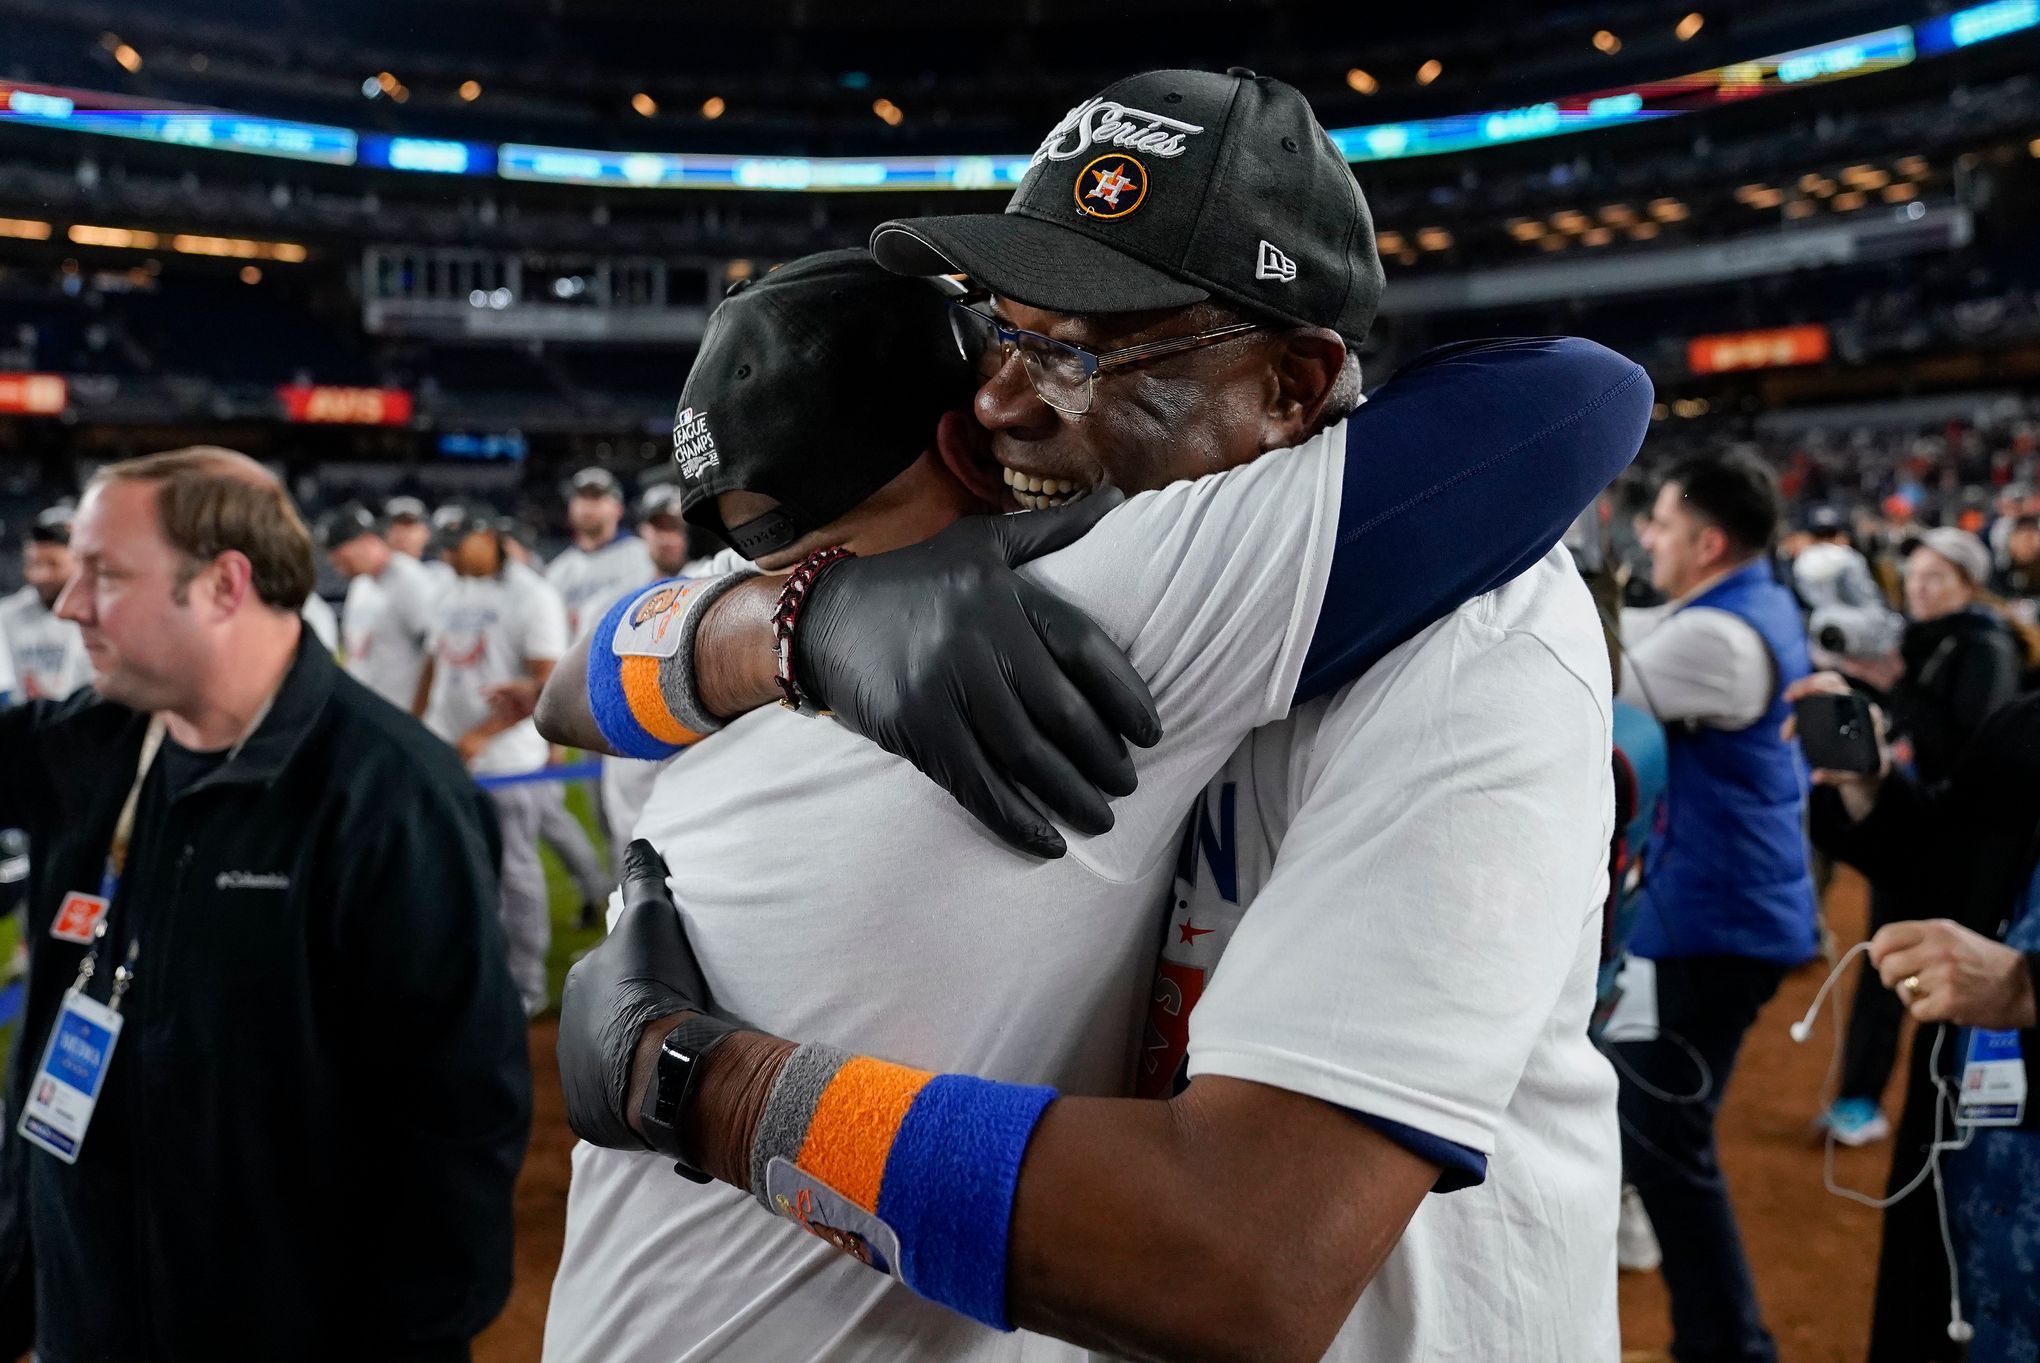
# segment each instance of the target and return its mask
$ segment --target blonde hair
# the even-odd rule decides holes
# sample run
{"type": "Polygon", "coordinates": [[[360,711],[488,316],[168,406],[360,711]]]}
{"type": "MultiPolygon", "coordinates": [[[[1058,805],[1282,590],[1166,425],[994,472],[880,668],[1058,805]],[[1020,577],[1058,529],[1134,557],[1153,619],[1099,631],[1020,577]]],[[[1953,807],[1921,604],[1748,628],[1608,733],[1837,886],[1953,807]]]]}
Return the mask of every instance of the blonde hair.
{"type": "Polygon", "coordinates": [[[156,506],[165,539],[186,559],[177,582],[176,599],[182,604],[190,581],[223,552],[237,551],[249,559],[253,589],[263,603],[280,610],[298,612],[313,588],[315,575],[311,536],[280,480],[247,455],[219,447],[197,446],[115,462],[97,471],[87,488],[115,482],[156,483],[156,506]]]}

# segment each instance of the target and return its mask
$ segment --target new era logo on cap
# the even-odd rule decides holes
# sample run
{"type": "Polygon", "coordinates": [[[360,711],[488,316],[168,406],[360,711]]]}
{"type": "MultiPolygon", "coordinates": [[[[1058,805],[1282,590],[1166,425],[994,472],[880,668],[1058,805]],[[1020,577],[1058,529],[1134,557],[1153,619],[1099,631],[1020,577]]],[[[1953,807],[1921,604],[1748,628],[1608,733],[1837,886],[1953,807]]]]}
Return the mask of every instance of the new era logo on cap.
{"type": "Polygon", "coordinates": [[[1255,275],[1257,279],[1289,282],[1295,279],[1297,271],[1296,263],[1282,251],[1264,238],[1259,244],[1255,275]]]}

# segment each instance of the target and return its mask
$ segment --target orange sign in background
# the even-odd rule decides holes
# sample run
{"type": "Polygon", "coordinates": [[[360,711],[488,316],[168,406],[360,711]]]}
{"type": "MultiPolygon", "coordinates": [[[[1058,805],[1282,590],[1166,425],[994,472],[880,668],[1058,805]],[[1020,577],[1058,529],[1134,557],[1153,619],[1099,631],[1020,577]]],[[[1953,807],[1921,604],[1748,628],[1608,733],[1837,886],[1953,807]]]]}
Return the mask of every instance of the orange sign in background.
{"type": "Polygon", "coordinates": [[[412,395],[404,390],[313,385],[285,385],[277,389],[288,421],[299,422],[381,425],[400,425],[410,421],[414,408],[412,395]]]}
{"type": "Polygon", "coordinates": [[[1825,325],[1811,324],[1781,328],[1695,337],[1688,342],[1688,366],[1692,373],[1700,374],[1812,364],[1825,360],[1830,352],[1830,335],[1825,325]]]}
{"type": "Polygon", "coordinates": [[[68,400],[68,387],[66,379],[59,375],[35,373],[0,373],[0,412],[37,415],[58,415],[66,408],[68,400]]]}

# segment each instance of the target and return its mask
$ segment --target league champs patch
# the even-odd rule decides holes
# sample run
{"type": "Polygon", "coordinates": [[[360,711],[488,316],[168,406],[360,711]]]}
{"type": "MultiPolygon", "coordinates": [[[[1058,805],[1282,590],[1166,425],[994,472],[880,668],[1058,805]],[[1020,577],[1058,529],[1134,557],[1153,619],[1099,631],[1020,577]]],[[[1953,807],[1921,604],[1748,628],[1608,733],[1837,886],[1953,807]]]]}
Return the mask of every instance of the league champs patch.
{"type": "Polygon", "coordinates": [[[677,654],[683,631],[676,627],[692,585],[684,581],[668,581],[642,591],[618,620],[612,643],[612,652],[619,657],[644,657],[671,658],[677,654]]]}
{"type": "Polygon", "coordinates": [[[1110,220],[1124,217],[1135,211],[1144,200],[1148,187],[1148,175],[1143,165],[1135,158],[1121,153],[1097,158],[1080,170],[1074,189],[1077,209],[1092,218],[1110,220]]]}
{"type": "Polygon", "coordinates": [[[877,1271],[897,1278],[901,1277],[898,1237],[890,1226],[782,1156],[775,1156],[767,1166],[766,1193],[774,1210],[824,1242],[877,1271]]]}
{"type": "Polygon", "coordinates": [[[707,470],[719,466],[720,460],[713,436],[706,423],[706,411],[697,412],[690,407],[681,409],[676,415],[673,431],[674,459],[682,476],[690,480],[699,479],[707,470]]]}

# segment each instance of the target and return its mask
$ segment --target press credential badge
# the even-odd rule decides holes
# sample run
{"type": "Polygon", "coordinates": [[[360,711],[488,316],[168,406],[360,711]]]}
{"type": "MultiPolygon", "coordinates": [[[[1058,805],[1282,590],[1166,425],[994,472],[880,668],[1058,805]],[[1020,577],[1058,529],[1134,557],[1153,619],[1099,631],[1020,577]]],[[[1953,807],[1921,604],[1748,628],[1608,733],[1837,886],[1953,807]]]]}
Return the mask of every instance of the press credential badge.
{"type": "Polygon", "coordinates": [[[119,1012],[74,990],[67,993],[34,1076],[18,1129],[23,1137],[68,1164],[75,1163],[94,1112],[123,1023],[119,1012]]]}
{"type": "Polygon", "coordinates": [[[1957,1123],[1974,1126],[2018,1126],[2023,1118],[2027,1094],[2026,1075],[2018,1031],[1977,1029],[1970,1032],[1959,1098],[1957,1123]]]}

